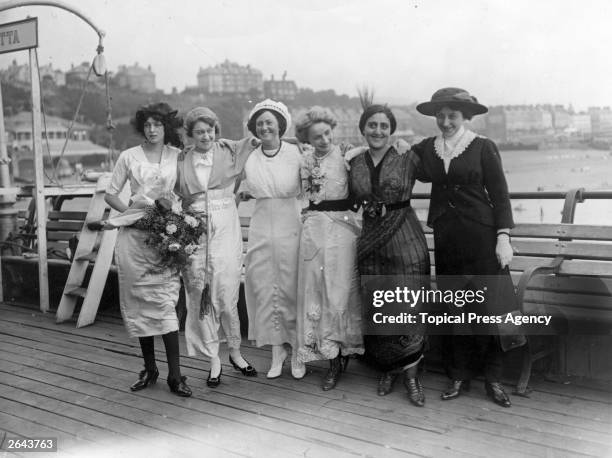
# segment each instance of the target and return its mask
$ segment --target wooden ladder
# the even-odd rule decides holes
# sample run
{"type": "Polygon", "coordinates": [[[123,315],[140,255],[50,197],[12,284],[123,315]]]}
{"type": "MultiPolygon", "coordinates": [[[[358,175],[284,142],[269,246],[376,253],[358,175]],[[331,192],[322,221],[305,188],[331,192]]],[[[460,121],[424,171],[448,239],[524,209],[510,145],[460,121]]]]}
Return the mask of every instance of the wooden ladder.
{"type": "MultiPolygon", "coordinates": [[[[108,207],[104,199],[106,187],[110,180],[112,174],[108,173],[101,176],[98,181],[95,193],[91,199],[85,222],[82,229],[66,283],[56,315],[56,322],[61,323],[71,318],[79,298],[84,298],[77,322],[77,329],[94,323],[97,312],[112,261],[118,230],[91,231],[87,226],[87,222],[102,219],[108,207]],[[88,285],[83,285],[89,262],[95,262],[88,285]],[[96,250],[97,238],[101,240],[96,250]]],[[[127,185],[120,196],[124,198],[129,188],[127,185]]],[[[117,214],[117,210],[111,209],[110,213],[111,217],[117,214]]]]}

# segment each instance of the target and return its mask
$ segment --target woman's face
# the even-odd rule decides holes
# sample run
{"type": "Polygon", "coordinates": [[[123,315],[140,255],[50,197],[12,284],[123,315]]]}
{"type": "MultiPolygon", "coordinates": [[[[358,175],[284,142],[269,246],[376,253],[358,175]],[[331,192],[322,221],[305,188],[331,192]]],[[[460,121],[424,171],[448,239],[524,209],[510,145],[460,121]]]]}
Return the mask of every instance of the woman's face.
{"type": "Polygon", "coordinates": [[[195,147],[198,151],[205,152],[209,151],[212,147],[214,143],[215,139],[215,127],[203,121],[197,121],[194,125],[192,131],[192,138],[193,138],[195,147]]]}
{"type": "Polygon", "coordinates": [[[153,144],[159,144],[164,142],[164,126],[162,122],[157,120],[152,117],[148,117],[143,126],[144,136],[148,143],[153,144]]]}
{"type": "Polygon", "coordinates": [[[272,113],[268,111],[264,111],[256,120],[256,133],[258,138],[262,140],[263,143],[278,140],[279,136],[279,126],[278,122],[276,118],[272,113]]]}
{"type": "Polygon", "coordinates": [[[390,121],[386,114],[382,113],[377,113],[368,118],[364,127],[363,135],[371,149],[381,149],[388,145],[391,133],[391,126],[390,121]]]}
{"type": "Polygon", "coordinates": [[[316,152],[321,154],[325,154],[329,152],[333,145],[333,131],[331,126],[325,122],[317,122],[308,128],[308,142],[314,147],[316,152]]]}
{"type": "Polygon", "coordinates": [[[448,107],[444,107],[436,113],[436,122],[444,138],[449,138],[456,134],[464,123],[465,119],[461,111],[455,110],[448,107]]]}

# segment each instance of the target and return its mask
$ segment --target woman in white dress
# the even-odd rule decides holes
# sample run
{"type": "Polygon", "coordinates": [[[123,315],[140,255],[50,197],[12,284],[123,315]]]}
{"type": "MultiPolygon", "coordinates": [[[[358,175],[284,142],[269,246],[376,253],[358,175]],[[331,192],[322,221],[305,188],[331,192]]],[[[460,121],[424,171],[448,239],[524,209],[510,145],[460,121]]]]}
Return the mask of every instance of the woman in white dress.
{"type": "MultiPolygon", "coordinates": [[[[168,367],[168,384],[172,392],[183,397],[191,396],[191,391],[180,371],[179,352],[178,321],[175,309],[178,300],[180,285],[179,273],[166,269],[159,273],[160,257],[156,250],[145,244],[146,235],[144,231],[126,225],[119,230],[115,253],[118,270],[121,313],[128,333],[132,337],[138,337],[146,367],[140,373],[139,378],[131,387],[132,391],[140,390],[155,382],[159,374],[155,361],[154,336],[161,335],[165,344],[168,367]]],[[[176,172],[180,141],[176,129],[177,125],[176,112],[167,103],[154,103],[142,107],[136,112],[134,123],[136,129],[146,140],[140,145],[123,151],[118,159],[106,192],[105,200],[113,208],[120,212],[142,208],[153,203],[158,197],[170,194],[176,182],[176,172]],[[126,182],[130,183],[131,197],[128,206],[118,196],[126,182]]]]}
{"type": "Polygon", "coordinates": [[[189,208],[200,215],[200,224],[207,224],[207,232],[201,236],[200,244],[182,273],[186,291],[187,317],[185,327],[185,335],[188,354],[192,356],[200,354],[210,358],[211,367],[207,381],[208,387],[217,387],[221,381],[222,366],[219,356],[219,326],[223,329],[230,353],[229,360],[233,367],[247,376],[257,376],[257,371],[242,356],[240,350],[241,339],[240,324],[237,307],[242,267],[242,233],[234,194],[245,158],[254,148],[249,140],[237,142],[215,140],[219,132],[219,122],[215,113],[204,107],[197,107],[188,112],[184,121],[184,129],[192,144],[179,154],[176,193],[181,197],[184,208],[189,208]]]}
{"type": "Polygon", "coordinates": [[[357,242],[360,230],[349,194],[348,172],[343,151],[339,146],[333,144],[333,130],[338,122],[328,110],[320,107],[313,107],[296,122],[296,136],[300,142],[311,144],[314,150],[305,151],[302,172],[302,186],[309,200],[309,206],[304,218],[300,245],[297,316],[298,359],[302,362],[330,360],[330,368],[323,378],[322,389],[326,391],[334,388],[347,364],[349,354],[364,354],[361,320],[359,273],[357,267],[357,242]]]}
{"type": "Polygon", "coordinates": [[[301,228],[301,204],[299,197],[301,193],[300,172],[302,157],[298,147],[280,140],[292,121],[285,104],[268,99],[256,105],[249,115],[247,127],[262,143],[248,158],[245,165],[245,180],[248,190],[256,199],[255,208],[250,222],[248,250],[245,261],[246,269],[245,291],[249,321],[249,339],[254,340],[257,346],[272,345],[272,362],[267,378],[275,378],[281,376],[283,364],[288,354],[285,345],[292,346],[292,375],[296,378],[302,378],[305,373],[305,365],[297,361],[296,340],[297,276],[299,243],[301,228]]]}

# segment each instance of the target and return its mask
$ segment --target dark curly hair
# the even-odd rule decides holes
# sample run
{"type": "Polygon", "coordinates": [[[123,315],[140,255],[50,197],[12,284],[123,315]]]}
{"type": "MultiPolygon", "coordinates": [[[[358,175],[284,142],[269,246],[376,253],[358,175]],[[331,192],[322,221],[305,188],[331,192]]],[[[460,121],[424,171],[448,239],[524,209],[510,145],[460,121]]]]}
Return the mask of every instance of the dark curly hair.
{"type": "Polygon", "coordinates": [[[136,131],[144,137],[145,136],[144,127],[145,122],[150,118],[162,123],[164,130],[164,144],[168,144],[182,149],[183,145],[178,129],[182,126],[182,121],[180,117],[177,117],[177,111],[172,109],[166,102],[158,102],[141,106],[136,112],[134,117],[131,122],[136,131]]]}

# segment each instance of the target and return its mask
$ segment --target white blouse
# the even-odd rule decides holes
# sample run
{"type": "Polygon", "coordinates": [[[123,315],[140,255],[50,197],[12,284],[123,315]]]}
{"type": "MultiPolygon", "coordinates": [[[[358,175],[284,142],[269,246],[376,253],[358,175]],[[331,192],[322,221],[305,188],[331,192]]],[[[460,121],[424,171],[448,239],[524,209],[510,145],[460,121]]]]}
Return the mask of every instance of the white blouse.
{"type": "Polygon", "coordinates": [[[123,151],[120,155],[114,168],[111,180],[106,189],[106,193],[115,195],[120,193],[125,183],[129,180],[131,192],[131,201],[146,200],[151,204],[158,197],[171,191],[174,187],[176,180],[177,158],[180,150],[171,146],[163,146],[160,163],[153,163],[148,160],[141,146],[136,146],[123,151]]]}
{"type": "Polygon", "coordinates": [[[274,157],[266,157],[260,147],[251,153],[245,165],[246,184],[250,192],[256,199],[263,198],[280,198],[299,197],[301,190],[300,169],[302,162],[302,156],[297,146],[283,142],[279,151],[274,157]]]}

